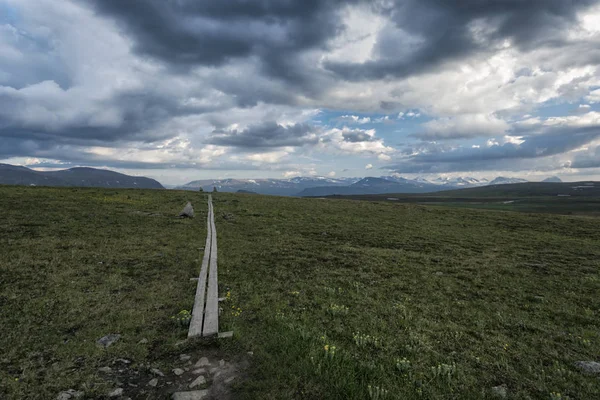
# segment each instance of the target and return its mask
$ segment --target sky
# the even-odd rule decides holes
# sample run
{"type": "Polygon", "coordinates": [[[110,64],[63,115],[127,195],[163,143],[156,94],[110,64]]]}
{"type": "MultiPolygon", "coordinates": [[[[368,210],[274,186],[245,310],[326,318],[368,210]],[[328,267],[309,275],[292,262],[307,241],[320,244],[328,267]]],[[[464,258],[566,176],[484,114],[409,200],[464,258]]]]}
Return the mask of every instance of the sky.
{"type": "Polygon", "coordinates": [[[600,0],[355,0],[345,1],[289,0],[0,0],[0,162],[23,165],[40,170],[84,166],[107,168],[130,174],[148,176],[167,184],[179,184],[202,178],[284,178],[315,175],[337,177],[400,175],[408,177],[467,176],[482,178],[509,176],[537,180],[556,175],[567,181],[600,179],[600,0]]]}

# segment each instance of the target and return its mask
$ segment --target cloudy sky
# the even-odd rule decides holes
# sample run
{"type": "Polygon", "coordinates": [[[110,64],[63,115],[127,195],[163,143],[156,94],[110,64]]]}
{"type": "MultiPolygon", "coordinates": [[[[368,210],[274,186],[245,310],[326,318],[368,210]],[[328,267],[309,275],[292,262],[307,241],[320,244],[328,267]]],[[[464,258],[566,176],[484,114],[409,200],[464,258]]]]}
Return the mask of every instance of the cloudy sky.
{"type": "Polygon", "coordinates": [[[600,179],[600,0],[388,0],[354,1],[280,0],[0,0],[0,162],[25,165],[35,168],[62,168],[80,165],[106,167],[128,173],[149,176],[168,184],[206,178],[290,177],[299,175],[360,176],[398,173],[408,177],[458,176],[491,177],[502,175],[536,179],[558,174],[564,180],[600,179]]]}

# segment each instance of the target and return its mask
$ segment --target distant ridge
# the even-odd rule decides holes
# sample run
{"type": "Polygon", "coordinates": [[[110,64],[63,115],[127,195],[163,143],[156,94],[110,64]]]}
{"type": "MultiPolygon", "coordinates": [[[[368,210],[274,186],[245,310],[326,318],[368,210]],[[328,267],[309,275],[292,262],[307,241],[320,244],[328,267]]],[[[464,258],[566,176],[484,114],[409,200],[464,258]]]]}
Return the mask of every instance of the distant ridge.
{"type": "Polygon", "coordinates": [[[489,185],[512,184],[529,182],[527,180],[519,178],[505,177],[498,177],[488,183],[490,184],[489,185]]]}
{"type": "Polygon", "coordinates": [[[64,170],[54,171],[36,171],[25,167],[6,164],[0,164],[0,184],[9,185],[46,186],[89,187],[118,188],[164,189],[164,187],[157,181],[153,179],[144,177],[136,177],[107,170],[83,167],[78,167],[64,170]]]}
{"type": "Polygon", "coordinates": [[[561,183],[562,181],[559,177],[555,176],[553,176],[548,178],[547,178],[542,181],[542,182],[549,183],[561,183]]]}

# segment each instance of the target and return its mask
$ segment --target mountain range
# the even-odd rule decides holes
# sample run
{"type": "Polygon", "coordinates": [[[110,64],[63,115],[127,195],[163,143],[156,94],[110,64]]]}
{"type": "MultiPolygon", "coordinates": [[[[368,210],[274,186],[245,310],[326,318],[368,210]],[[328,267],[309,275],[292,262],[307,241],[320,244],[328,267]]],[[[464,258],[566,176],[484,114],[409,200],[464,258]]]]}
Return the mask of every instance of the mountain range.
{"type": "MultiPolygon", "coordinates": [[[[313,196],[374,194],[397,193],[428,193],[446,190],[528,182],[524,179],[508,177],[498,177],[490,181],[471,177],[440,177],[427,179],[422,177],[411,179],[394,174],[386,176],[358,178],[298,177],[286,179],[224,179],[196,180],[180,186],[173,187],[174,189],[198,191],[201,187],[204,191],[212,191],[215,187],[218,191],[229,192],[253,193],[286,196],[313,196]]],[[[0,184],[38,186],[72,186],[87,187],[164,189],[158,181],[148,178],[131,176],[108,170],[80,167],[56,171],[37,171],[26,167],[0,164],[0,184]]],[[[550,177],[543,182],[560,182],[559,177],[550,177]]]]}
{"type": "Polygon", "coordinates": [[[491,181],[469,177],[440,177],[429,180],[421,177],[410,179],[395,175],[377,177],[355,178],[298,177],[287,179],[234,179],[212,180],[199,180],[190,182],[174,189],[198,191],[201,187],[204,191],[212,191],[215,187],[218,191],[229,192],[249,192],[263,194],[290,196],[314,196],[319,197],[337,194],[342,195],[400,193],[426,193],[463,188],[506,184],[523,183],[528,181],[518,178],[498,177],[491,181]]]}
{"type": "Polygon", "coordinates": [[[157,181],[151,178],[131,176],[107,170],[83,167],[79,167],[56,171],[36,171],[25,167],[6,164],[0,164],[0,184],[11,185],[44,186],[90,187],[121,188],[163,189],[165,188],[157,181]]]}

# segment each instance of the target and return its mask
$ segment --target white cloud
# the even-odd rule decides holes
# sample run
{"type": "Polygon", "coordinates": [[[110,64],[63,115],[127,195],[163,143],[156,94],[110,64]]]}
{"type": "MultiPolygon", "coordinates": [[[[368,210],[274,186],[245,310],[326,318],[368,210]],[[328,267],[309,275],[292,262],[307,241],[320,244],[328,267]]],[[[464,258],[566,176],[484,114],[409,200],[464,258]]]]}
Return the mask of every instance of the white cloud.
{"type": "Polygon", "coordinates": [[[509,128],[508,123],[491,114],[464,114],[456,117],[448,118],[442,118],[422,124],[425,130],[417,135],[423,138],[451,139],[456,138],[483,137],[496,136],[504,134],[509,128]]]}

